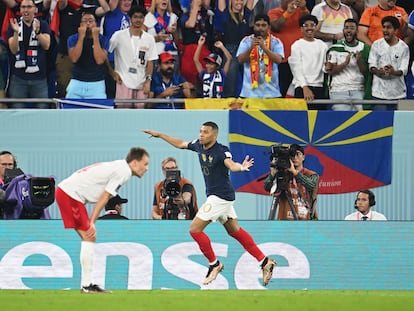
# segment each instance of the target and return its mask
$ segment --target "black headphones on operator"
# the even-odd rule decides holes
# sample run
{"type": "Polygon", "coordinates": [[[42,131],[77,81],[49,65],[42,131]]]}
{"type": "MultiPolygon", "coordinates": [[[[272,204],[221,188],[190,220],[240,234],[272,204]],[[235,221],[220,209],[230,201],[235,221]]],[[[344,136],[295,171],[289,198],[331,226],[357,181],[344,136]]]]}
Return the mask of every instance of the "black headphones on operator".
{"type": "Polygon", "coordinates": [[[14,155],[11,152],[7,151],[1,151],[0,154],[0,156],[5,155],[11,155],[13,158],[13,169],[17,168],[17,162],[14,155]]]}
{"type": "MultiPolygon", "coordinates": [[[[360,190],[357,194],[357,198],[360,193],[368,194],[369,204],[370,207],[374,206],[376,204],[375,197],[374,193],[372,191],[368,190],[360,190]]],[[[357,209],[357,200],[355,200],[355,204],[354,208],[357,209]]]]}

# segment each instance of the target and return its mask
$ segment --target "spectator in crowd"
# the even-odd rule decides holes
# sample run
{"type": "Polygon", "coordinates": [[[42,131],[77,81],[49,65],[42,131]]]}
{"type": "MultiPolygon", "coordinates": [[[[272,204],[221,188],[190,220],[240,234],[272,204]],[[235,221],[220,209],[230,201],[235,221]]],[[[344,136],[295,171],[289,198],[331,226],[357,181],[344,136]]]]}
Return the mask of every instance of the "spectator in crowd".
{"type": "Polygon", "coordinates": [[[243,66],[238,61],[236,56],[239,45],[242,39],[252,33],[252,29],[249,25],[249,21],[251,17],[254,4],[254,0],[247,0],[245,4],[244,4],[243,0],[219,0],[216,2],[217,6],[215,11],[214,24],[215,32],[217,35],[217,39],[222,41],[224,45],[231,55],[232,59],[229,70],[226,77],[224,88],[224,97],[238,97],[241,91],[243,66]]]}
{"type": "Polygon", "coordinates": [[[128,220],[128,218],[122,215],[122,204],[127,203],[129,199],[121,198],[118,194],[110,199],[109,200],[105,206],[105,214],[97,219],[104,220],[128,220]]]}
{"type": "Polygon", "coordinates": [[[199,57],[201,49],[205,42],[205,37],[201,36],[198,42],[198,46],[194,55],[193,59],[196,67],[199,74],[200,79],[202,82],[202,98],[222,98],[224,93],[224,87],[226,78],[232,61],[232,57],[221,41],[216,41],[214,44],[215,47],[223,52],[225,56],[226,62],[221,70],[222,60],[221,56],[215,53],[212,53],[207,57],[204,60],[206,64],[206,69],[203,68],[200,62],[199,57]]]}
{"type": "Polygon", "coordinates": [[[403,39],[407,36],[407,25],[404,19],[407,19],[407,12],[401,7],[395,6],[395,0],[378,0],[378,5],[366,8],[363,13],[361,17],[359,22],[358,35],[358,39],[366,43],[371,47],[372,43],[377,40],[383,37],[382,24],[382,19],[386,16],[392,16],[397,18],[399,22],[400,26],[397,30],[396,35],[398,38],[403,39]]]}
{"type": "Polygon", "coordinates": [[[351,102],[332,105],[332,110],[362,110],[362,104],[353,104],[352,100],[360,100],[364,99],[366,80],[368,80],[369,72],[368,64],[369,48],[367,44],[357,40],[357,34],[358,24],[356,20],[352,19],[345,20],[343,29],[344,37],[344,41],[339,41],[328,49],[325,69],[329,76],[329,98],[333,100],[348,100],[351,102]]]}
{"type": "MultiPolygon", "coordinates": [[[[205,66],[204,60],[210,53],[213,42],[213,25],[212,18],[213,20],[212,12],[210,9],[210,0],[192,0],[190,10],[182,15],[179,20],[180,28],[181,26],[182,42],[182,51],[181,60],[192,60],[196,49],[198,45],[198,41],[201,35],[206,36],[206,43],[203,47],[200,53],[200,57],[202,65],[205,66]]],[[[194,85],[197,83],[197,70],[193,61],[181,61],[180,66],[181,73],[186,80],[194,85]]]]}
{"type": "Polygon", "coordinates": [[[157,220],[165,219],[170,220],[186,220],[194,218],[198,210],[196,194],[195,188],[190,180],[181,177],[181,176],[176,159],[172,157],[166,157],[161,163],[162,172],[165,178],[161,181],[157,182],[154,188],[154,197],[152,211],[152,219],[157,220]],[[174,176],[178,176],[178,180],[172,179],[168,176],[168,172],[173,172],[174,176]],[[168,182],[174,182],[171,187],[168,182]],[[177,182],[180,187],[175,187],[177,182]]]}
{"type": "Polygon", "coordinates": [[[315,172],[303,167],[303,163],[305,159],[304,147],[296,144],[289,145],[289,150],[292,157],[290,160],[290,167],[283,172],[279,172],[276,163],[277,159],[272,159],[272,164],[270,169],[270,173],[266,178],[264,182],[264,188],[273,195],[279,197],[279,206],[277,220],[318,220],[316,209],[317,194],[319,183],[319,175],[315,172]]]}
{"type": "Polygon", "coordinates": [[[314,6],[311,12],[312,15],[316,16],[318,23],[315,32],[314,37],[323,40],[328,46],[328,47],[334,43],[338,40],[343,39],[343,34],[342,30],[343,26],[345,20],[351,18],[357,18],[357,16],[352,16],[352,12],[350,8],[346,5],[342,4],[340,0],[326,0],[326,1],[314,6]]]}
{"type": "Polygon", "coordinates": [[[309,14],[302,16],[299,20],[299,24],[304,37],[294,42],[291,47],[291,55],[288,60],[293,76],[293,83],[295,88],[294,95],[297,98],[304,98],[308,103],[309,108],[324,110],[324,106],[317,105],[310,103],[315,99],[321,99],[325,98],[324,83],[324,75],[323,70],[325,58],[326,56],[327,46],[322,40],[314,38],[314,35],[318,21],[315,16],[309,14]]]}
{"type": "MultiPolygon", "coordinates": [[[[154,75],[151,84],[150,98],[163,98],[167,99],[182,98],[188,98],[192,97],[192,93],[193,85],[186,81],[184,77],[175,72],[175,57],[168,52],[163,52],[159,55],[158,66],[158,71],[154,75]]],[[[164,109],[179,108],[183,108],[183,106],[179,104],[172,105],[168,103],[153,103],[148,105],[148,108],[164,109]]]]}
{"type": "MultiPolygon", "coordinates": [[[[146,99],[150,93],[150,89],[153,71],[153,61],[158,58],[154,37],[144,31],[144,21],[146,10],[140,6],[132,6],[128,14],[130,18],[131,24],[130,28],[118,31],[114,33],[110,40],[110,52],[115,51],[115,80],[117,81],[116,90],[116,99],[146,99]]],[[[145,103],[131,103],[128,107],[135,108],[145,108],[145,103]]],[[[121,107],[127,107],[125,104],[121,107]]]]}
{"type": "Polygon", "coordinates": [[[344,220],[368,221],[373,221],[377,220],[386,221],[386,217],[382,214],[378,212],[372,210],[372,207],[376,204],[375,197],[374,193],[370,190],[366,189],[367,190],[360,190],[357,194],[356,201],[355,199],[354,207],[357,211],[346,216],[344,220]]]}
{"type": "Polygon", "coordinates": [[[94,250],[97,232],[95,225],[100,213],[108,202],[110,198],[116,196],[121,187],[133,176],[140,178],[145,174],[148,169],[149,161],[149,153],[144,149],[138,147],[131,148],[125,159],[106,162],[96,163],[87,167],[80,169],[59,183],[56,189],[55,195],[57,204],[60,210],[65,229],[71,228],[75,230],[81,238],[80,260],[81,266],[81,293],[103,293],[108,292],[97,285],[93,283],[94,250]],[[91,214],[89,217],[85,204],[93,202],[94,206],[91,214]]]}
{"type": "Polygon", "coordinates": [[[281,97],[279,85],[279,78],[278,65],[284,60],[284,48],[282,42],[270,33],[270,18],[265,14],[259,14],[255,16],[254,25],[254,34],[243,38],[237,52],[238,62],[244,65],[243,84],[240,96],[248,98],[264,98],[281,97]]]}
{"type": "Polygon", "coordinates": [[[276,261],[267,257],[259,248],[249,233],[239,226],[237,216],[233,206],[235,198],[235,193],[229,177],[229,170],[233,172],[239,172],[248,171],[255,161],[247,155],[241,163],[233,161],[231,152],[227,147],[217,142],[218,130],[217,124],[213,122],[206,122],[200,127],[199,138],[191,142],[187,142],[160,132],[149,130],[143,131],[153,137],[158,137],[175,147],[181,149],[186,149],[196,152],[199,157],[199,161],[205,179],[207,200],[192,221],[190,227],[190,233],[192,237],[197,243],[201,251],[208,260],[209,264],[209,268],[205,279],[202,285],[207,285],[216,279],[217,275],[223,270],[224,266],[217,258],[213,249],[209,238],[204,231],[209,224],[214,221],[219,221],[224,227],[229,235],[234,238],[258,261],[261,266],[263,274],[262,284],[265,286],[270,282],[276,261]]]}
{"type": "Polygon", "coordinates": [[[179,34],[177,26],[178,16],[172,11],[171,0],[152,0],[150,11],[146,14],[144,22],[148,33],[155,37],[154,38],[156,43],[157,55],[165,51],[167,51],[176,58],[176,66],[179,66],[179,57],[177,47],[179,39],[179,34]]]}
{"type": "MultiPolygon", "coordinates": [[[[22,0],[2,0],[4,7],[5,5],[4,20],[0,19],[0,23],[2,20],[2,32],[1,36],[5,39],[7,39],[7,30],[11,19],[15,18],[19,20],[22,16],[22,12],[20,8],[22,0]]],[[[50,21],[50,11],[52,0],[36,0],[35,3],[36,9],[35,13],[35,17],[40,20],[44,20],[48,25],[50,21]]]]}
{"type": "MultiPolygon", "coordinates": [[[[11,19],[7,34],[8,38],[10,66],[9,98],[48,98],[48,88],[46,74],[47,69],[46,54],[50,46],[50,30],[49,26],[45,21],[35,18],[36,7],[33,0],[22,0],[20,7],[22,15],[21,19],[17,20],[16,18],[11,19]]],[[[9,104],[11,108],[50,108],[48,103],[37,102],[32,104],[18,103],[9,104]]]]}
{"type": "MultiPolygon", "coordinates": [[[[51,35],[50,46],[48,50],[46,55],[47,63],[47,67],[46,71],[48,87],[48,97],[55,97],[56,93],[56,68],[55,64],[56,58],[56,41],[53,35],[51,35]]],[[[15,18],[19,20],[22,15],[20,10],[21,0],[3,0],[7,8],[5,14],[6,17],[3,23],[2,35],[7,41],[7,31],[10,19],[15,18]]],[[[36,9],[35,14],[35,18],[45,21],[49,26],[50,22],[50,11],[52,0],[34,0],[37,11],[36,9]]]]}
{"type": "Polygon", "coordinates": [[[107,13],[110,9],[108,3],[104,0],[91,1],[85,0],[59,0],[56,4],[52,18],[51,25],[51,30],[58,39],[58,50],[56,58],[56,72],[57,94],[58,97],[67,97],[66,92],[67,87],[72,77],[73,63],[71,59],[68,55],[68,39],[70,36],[78,33],[78,28],[81,22],[83,12],[92,14],[96,17],[101,17],[107,13]]]}
{"type": "Polygon", "coordinates": [[[77,34],[71,35],[68,39],[68,54],[73,64],[72,77],[67,88],[66,97],[72,99],[106,99],[105,76],[106,67],[105,62],[107,58],[108,42],[104,36],[100,34],[100,30],[96,23],[94,15],[90,13],[83,13],[81,21],[77,34]]]}
{"type": "MultiPolygon", "coordinates": [[[[130,27],[130,21],[128,13],[132,6],[133,0],[109,0],[110,11],[101,19],[101,34],[105,36],[109,42],[113,34],[117,31],[126,29],[130,27]]],[[[114,52],[108,52],[108,60],[110,68],[109,67],[105,79],[106,89],[106,93],[108,98],[115,98],[116,90],[116,82],[110,73],[113,72],[114,66],[114,52]]]]}
{"type": "Polygon", "coordinates": [[[291,46],[294,42],[302,37],[301,27],[298,25],[300,17],[306,14],[309,14],[309,10],[307,9],[305,0],[281,0],[281,5],[278,7],[271,10],[267,13],[270,19],[272,35],[274,35],[282,41],[284,48],[284,58],[283,62],[279,64],[279,79],[280,89],[282,97],[285,97],[293,78],[291,70],[287,60],[291,54],[291,46]]]}
{"type": "MultiPolygon", "coordinates": [[[[400,26],[398,19],[393,16],[387,16],[382,19],[383,31],[383,38],[374,41],[371,48],[368,61],[370,70],[373,75],[372,92],[373,99],[388,100],[406,99],[406,86],[404,78],[408,72],[409,62],[409,49],[403,40],[399,39],[396,34],[400,26]]],[[[393,110],[397,108],[396,105],[375,104],[370,108],[373,110],[393,110]]]]}

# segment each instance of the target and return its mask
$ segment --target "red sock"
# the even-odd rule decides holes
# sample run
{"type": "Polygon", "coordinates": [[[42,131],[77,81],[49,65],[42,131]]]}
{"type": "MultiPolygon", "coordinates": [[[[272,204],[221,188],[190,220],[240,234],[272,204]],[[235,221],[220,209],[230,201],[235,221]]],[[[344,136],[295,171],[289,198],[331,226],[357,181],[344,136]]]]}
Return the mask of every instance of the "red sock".
{"type": "Polygon", "coordinates": [[[211,242],[208,236],[203,232],[189,232],[192,237],[197,243],[198,244],[201,251],[207,259],[208,259],[209,263],[214,263],[212,262],[216,261],[216,256],[212,248],[211,242]]]}
{"type": "Polygon", "coordinates": [[[260,262],[261,261],[266,257],[263,253],[258,247],[249,233],[242,228],[240,228],[237,232],[229,234],[238,241],[244,248],[247,251],[260,262]]]}

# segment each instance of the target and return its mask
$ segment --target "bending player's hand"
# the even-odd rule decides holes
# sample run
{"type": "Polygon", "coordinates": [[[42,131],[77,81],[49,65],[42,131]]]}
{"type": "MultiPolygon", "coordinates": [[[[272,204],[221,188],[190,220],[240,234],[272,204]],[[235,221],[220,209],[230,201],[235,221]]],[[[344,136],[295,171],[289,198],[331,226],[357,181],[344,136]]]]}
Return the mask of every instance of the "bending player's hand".
{"type": "Polygon", "coordinates": [[[86,232],[87,237],[91,239],[95,239],[96,237],[96,231],[95,224],[91,223],[89,228],[86,232]]]}
{"type": "Polygon", "coordinates": [[[146,129],[144,130],[143,131],[143,132],[150,135],[150,137],[158,137],[162,134],[159,132],[147,129],[146,129]]]}
{"type": "Polygon", "coordinates": [[[250,158],[249,160],[249,155],[246,155],[246,156],[242,164],[241,165],[241,171],[249,171],[250,167],[252,167],[254,163],[254,158],[250,158]]]}

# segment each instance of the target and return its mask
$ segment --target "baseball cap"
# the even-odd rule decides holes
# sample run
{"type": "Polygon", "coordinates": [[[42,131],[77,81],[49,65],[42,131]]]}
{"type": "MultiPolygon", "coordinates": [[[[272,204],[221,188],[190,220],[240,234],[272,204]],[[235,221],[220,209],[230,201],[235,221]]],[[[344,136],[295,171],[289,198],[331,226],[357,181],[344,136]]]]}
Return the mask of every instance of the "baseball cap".
{"type": "Polygon", "coordinates": [[[216,64],[219,66],[221,66],[222,62],[222,59],[218,54],[212,53],[210,54],[206,57],[205,56],[204,61],[208,61],[216,64]]]}
{"type": "Polygon", "coordinates": [[[160,62],[165,63],[172,60],[173,61],[175,61],[175,59],[173,55],[172,55],[168,52],[162,52],[159,56],[160,62]]]}
{"type": "Polygon", "coordinates": [[[128,201],[128,199],[122,198],[118,195],[115,195],[117,196],[111,198],[108,202],[105,207],[106,210],[114,209],[117,204],[121,204],[129,202],[128,201]]]}

